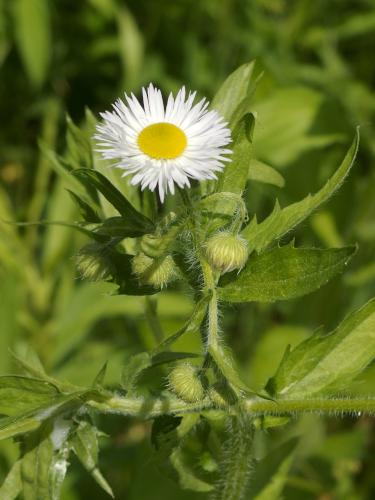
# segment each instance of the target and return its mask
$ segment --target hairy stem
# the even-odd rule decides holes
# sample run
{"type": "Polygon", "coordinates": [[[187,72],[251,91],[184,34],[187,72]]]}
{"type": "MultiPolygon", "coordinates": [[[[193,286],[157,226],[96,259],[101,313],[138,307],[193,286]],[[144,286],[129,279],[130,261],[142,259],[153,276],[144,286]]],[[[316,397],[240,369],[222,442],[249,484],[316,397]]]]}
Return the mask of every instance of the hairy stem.
{"type": "MultiPolygon", "coordinates": [[[[354,416],[367,415],[375,415],[375,398],[333,398],[285,399],[274,401],[258,398],[249,398],[242,401],[242,409],[248,416],[255,417],[266,415],[287,415],[298,416],[305,413],[316,413],[329,416],[335,416],[343,414],[349,414],[354,416]]],[[[131,398],[115,396],[103,399],[103,397],[94,398],[88,402],[89,406],[103,412],[142,417],[154,417],[169,414],[180,414],[213,410],[217,411],[213,403],[208,399],[193,403],[187,403],[175,398],[131,398]]]]}
{"type": "Polygon", "coordinates": [[[220,465],[217,484],[211,498],[213,500],[240,500],[244,498],[246,493],[247,485],[251,471],[254,428],[249,417],[245,415],[239,415],[230,419],[230,423],[228,427],[228,438],[224,445],[223,454],[220,465]]]}

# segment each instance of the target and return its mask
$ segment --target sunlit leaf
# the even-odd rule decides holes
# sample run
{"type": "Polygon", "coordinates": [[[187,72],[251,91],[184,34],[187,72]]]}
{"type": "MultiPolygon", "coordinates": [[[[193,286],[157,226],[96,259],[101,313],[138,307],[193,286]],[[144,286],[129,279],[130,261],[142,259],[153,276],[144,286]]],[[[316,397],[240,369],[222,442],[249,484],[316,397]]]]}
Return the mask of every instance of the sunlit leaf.
{"type": "Polygon", "coordinates": [[[267,384],[267,388],[271,393],[286,397],[306,397],[313,394],[344,389],[375,357],[375,298],[360,309],[352,313],[338,326],[336,330],[328,335],[318,334],[313,335],[290,351],[286,352],[275,375],[267,384]]]}
{"type": "Polygon", "coordinates": [[[277,202],[273,211],[264,221],[258,224],[256,218],[242,231],[242,235],[247,239],[250,251],[255,250],[259,253],[273,241],[278,239],[291,230],[308,216],[320,205],[329,199],[341,186],[349,172],[354,162],[357,153],[359,142],[359,132],[357,131],[355,138],[343,161],[337,171],[315,195],[309,195],[301,201],[288,206],[282,210],[277,202]]]}
{"type": "Polygon", "coordinates": [[[343,271],[356,250],[355,246],[334,249],[294,248],[291,244],[283,247],[277,247],[260,255],[254,254],[249,259],[245,267],[237,277],[234,275],[223,278],[219,293],[221,299],[230,302],[245,302],[249,301],[272,302],[279,300],[286,300],[307,294],[321,287],[337,274],[343,271]]]}

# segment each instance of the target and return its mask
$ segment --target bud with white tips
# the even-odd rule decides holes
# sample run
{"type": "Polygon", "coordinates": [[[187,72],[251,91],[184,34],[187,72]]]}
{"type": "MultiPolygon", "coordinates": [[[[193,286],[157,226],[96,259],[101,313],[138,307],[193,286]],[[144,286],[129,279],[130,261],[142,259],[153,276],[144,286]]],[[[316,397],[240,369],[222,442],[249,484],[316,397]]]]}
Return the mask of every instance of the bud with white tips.
{"type": "Polygon", "coordinates": [[[219,271],[223,274],[237,269],[239,270],[243,268],[247,261],[249,253],[247,241],[239,235],[236,235],[229,232],[219,232],[209,238],[205,245],[206,255],[213,268],[219,271]]]}

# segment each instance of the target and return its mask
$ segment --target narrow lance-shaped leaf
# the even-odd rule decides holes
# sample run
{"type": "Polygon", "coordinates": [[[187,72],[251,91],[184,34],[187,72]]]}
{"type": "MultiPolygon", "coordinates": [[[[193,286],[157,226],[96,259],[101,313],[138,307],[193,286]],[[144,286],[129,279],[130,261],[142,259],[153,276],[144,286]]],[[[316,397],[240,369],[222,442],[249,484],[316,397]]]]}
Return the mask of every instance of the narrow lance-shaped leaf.
{"type": "Polygon", "coordinates": [[[51,37],[49,4],[48,0],[16,0],[10,4],[13,8],[15,33],[18,48],[22,61],[32,85],[38,88],[44,83],[46,77],[51,56],[51,37]]]}
{"type": "Polygon", "coordinates": [[[339,168],[335,173],[327,182],[322,189],[314,195],[309,195],[304,199],[285,208],[282,210],[277,202],[271,215],[262,222],[258,224],[256,218],[242,231],[242,235],[247,239],[250,251],[256,250],[257,252],[261,252],[273,241],[278,239],[291,230],[306,218],[320,205],[329,199],[341,186],[349,172],[354,162],[357,153],[359,142],[359,132],[358,130],[352,144],[339,168]]]}
{"type": "Polygon", "coordinates": [[[255,121],[253,114],[247,113],[239,122],[233,134],[233,139],[234,143],[233,148],[233,153],[231,158],[231,162],[227,164],[224,170],[219,177],[218,186],[217,190],[235,193],[242,193],[245,187],[248,177],[249,168],[252,157],[252,150],[251,139],[255,121]]]}
{"type": "Polygon", "coordinates": [[[75,434],[71,440],[72,447],[74,452],[83,465],[105,492],[113,498],[114,496],[111,488],[103,476],[98,468],[98,444],[97,437],[98,433],[97,429],[87,422],[82,421],[79,426],[75,434]]]}
{"type": "Polygon", "coordinates": [[[260,255],[254,254],[249,259],[245,267],[238,276],[233,279],[233,274],[223,278],[219,290],[219,297],[223,300],[230,302],[245,302],[249,301],[272,302],[279,300],[286,300],[307,294],[319,288],[343,270],[356,251],[356,247],[352,246],[335,249],[295,248],[290,244],[283,247],[277,247],[260,255]]]}
{"type": "Polygon", "coordinates": [[[3,500],[15,500],[20,493],[22,488],[21,473],[21,460],[17,460],[13,465],[11,469],[7,475],[0,489],[0,498],[3,500]]]}
{"type": "Polygon", "coordinates": [[[138,234],[144,234],[153,232],[154,228],[154,224],[146,217],[135,209],[125,197],[107,178],[97,171],[86,169],[79,169],[72,172],[74,176],[87,184],[96,188],[118,211],[133,229],[138,231],[138,234]]]}
{"type": "Polygon", "coordinates": [[[258,463],[255,469],[254,477],[250,481],[247,498],[254,500],[279,500],[283,489],[287,480],[288,472],[292,464],[295,450],[298,440],[295,438],[284,443],[269,454],[258,463]]]}
{"type": "Polygon", "coordinates": [[[229,75],[220,88],[213,99],[211,104],[211,108],[217,110],[228,122],[233,122],[235,117],[241,118],[236,111],[247,97],[252,95],[255,89],[255,83],[253,77],[255,62],[251,62],[242,65],[229,75]]]}
{"type": "Polygon", "coordinates": [[[339,325],[335,331],[328,335],[314,335],[301,343],[291,351],[287,351],[275,375],[267,384],[267,389],[271,394],[289,397],[305,397],[318,393],[325,393],[344,389],[375,357],[375,299],[373,299],[360,309],[352,313],[339,325]]]}
{"type": "Polygon", "coordinates": [[[281,188],[285,185],[285,181],[283,177],[277,170],[266,164],[256,159],[252,159],[249,166],[248,175],[248,180],[269,184],[274,185],[281,188]]]}

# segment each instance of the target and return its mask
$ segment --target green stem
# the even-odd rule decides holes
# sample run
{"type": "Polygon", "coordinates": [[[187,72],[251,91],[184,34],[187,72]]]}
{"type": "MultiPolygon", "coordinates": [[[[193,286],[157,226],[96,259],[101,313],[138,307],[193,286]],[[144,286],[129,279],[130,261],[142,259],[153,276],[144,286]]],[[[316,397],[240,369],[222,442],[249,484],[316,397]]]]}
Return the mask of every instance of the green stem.
{"type": "Polygon", "coordinates": [[[216,286],[216,282],[214,274],[210,266],[204,257],[201,256],[200,262],[201,264],[204,280],[205,285],[205,289],[211,293],[211,297],[208,308],[208,329],[206,343],[206,352],[209,352],[211,348],[217,349],[219,346],[219,335],[218,312],[218,308],[216,286]]]}
{"type": "Polygon", "coordinates": [[[220,465],[219,478],[212,496],[212,500],[242,500],[245,496],[248,482],[251,470],[253,451],[253,446],[254,428],[250,418],[245,415],[239,415],[230,419],[230,423],[227,434],[228,438],[225,443],[220,465]]]}
{"type": "Polygon", "coordinates": [[[145,298],[145,311],[148,322],[157,344],[161,343],[163,341],[164,335],[157,313],[157,305],[156,300],[151,297],[147,296],[145,298]]]}
{"type": "MultiPolygon", "coordinates": [[[[267,415],[292,415],[296,416],[306,413],[316,413],[329,416],[335,416],[343,414],[351,414],[357,416],[364,415],[375,415],[375,397],[370,398],[335,398],[283,399],[276,401],[267,400],[259,398],[243,399],[242,407],[246,414],[252,417],[267,415]]],[[[155,417],[168,414],[181,414],[211,410],[217,411],[214,404],[208,399],[193,403],[187,403],[175,398],[131,398],[114,396],[104,400],[99,398],[88,401],[90,406],[104,412],[143,417],[155,417]]]]}

